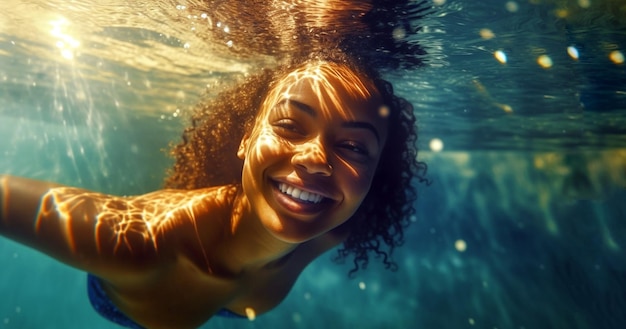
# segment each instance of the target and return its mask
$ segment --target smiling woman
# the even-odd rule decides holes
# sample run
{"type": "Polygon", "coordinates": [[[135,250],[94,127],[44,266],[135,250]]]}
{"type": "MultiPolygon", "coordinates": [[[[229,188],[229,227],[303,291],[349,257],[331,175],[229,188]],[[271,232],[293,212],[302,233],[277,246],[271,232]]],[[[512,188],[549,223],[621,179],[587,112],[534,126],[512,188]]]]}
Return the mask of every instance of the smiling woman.
{"type": "Polygon", "coordinates": [[[214,315],[253,317],[274,307],[285,297],[302,270],[319,255],[343,242],[340,257],[354,253],[355,270],[368,263],[368,252],[372,251],[391,267],[390,251],[402,241],[403,230],[413,212],[413,178],[422,179],[426,166],[416,161],[413,107],[394,95],[390,86],[355,60],[337,50],[301,58],[286,66],[254,77],[214,100],[198,107],[191,127],[185,131],[182,143],[172,149],[177,161],[167,182],[168,189],[131,197],[119,197],[15,177],[1,176],[0,233],[89,273],[89,297],[95,309],[113,322],[132,328],[191,328],[199,326],[214,315]]]}
{"type": "MultiPolygon", "coordinates": [[[[335,231],[343,230],[350,233],[345,239],[337,257],[339,262],[353,255],[354,268],[351,273],[367,265],[371,252],[382,259],[387,267],[396,268],[388,256],[403,239],[403,232],[414,212],[413,205],[416,195],[413,185],[415,177],[420,182],[425,182],[426,164],[417,161],[415,116],[411,104],[394,95],[392,86],[367,65],[359,62],[355,56],[348,56],[343,51],[327,49],[326,51],[295,59],[288,64],[252,77],[216,98],[198,106],[192,118],[192,124],[183,135],[183,142],[172,150],[177,161],[165,185],[171,187],[188,189],[237,183],[241,181],[243,160],[227,156],[240,146],[240,136],[249,135],[253,129],[258,109],[264,109],[275,115],[298,114],[306,123],[287,117],[274,123],[291,135],[306,134],[310,140],[312,132],[297,125],[309,124],[306,129],[312,129],[320,125],[314,120],[320,120],[332,113],[340,118],[342,128],[370,126],[368,129],[344,129],[345,133],[359,134],[360,139],[335,139],[329,149],[343,155],[327,161],[330,169],[337,164],[353,169],[362,166],[356,159],[375,159],[376,164],[367,194],[349,220],[335,231]],[[365,121],[355,120],[355,116],[368,117],[365,121]],[[375,152],[366,156],[365,152],[375,152]]],[[[329,140],[322,139],[321,147],[314,145],[312,149],[328,151],[329,140]]],[[[300,141],[282,143],[307,146],[306,137],[300,137],[300,141]]],[[[285,149],[284,145],[274,147],[285,149]]],[[[353,171],[349,175],[359,174],[353,171]]]]}

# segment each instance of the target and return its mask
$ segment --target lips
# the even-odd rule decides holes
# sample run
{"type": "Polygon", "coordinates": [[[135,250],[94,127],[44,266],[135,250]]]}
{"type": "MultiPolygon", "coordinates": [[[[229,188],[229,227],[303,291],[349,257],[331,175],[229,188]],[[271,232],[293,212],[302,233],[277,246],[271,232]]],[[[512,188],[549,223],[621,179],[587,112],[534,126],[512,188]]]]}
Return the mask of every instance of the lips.
{"type": "Polygon", "coordinates": [[[314,216],[326,210],[329,205],[333,200],[324,194],[315,192],[311,189],[290,184],[283,181],[279,182],[274,180],[274,198],[279,205],[294,215],[299,215],[306,216],[302,218],[309,218],[309,216],[314,216]]]}

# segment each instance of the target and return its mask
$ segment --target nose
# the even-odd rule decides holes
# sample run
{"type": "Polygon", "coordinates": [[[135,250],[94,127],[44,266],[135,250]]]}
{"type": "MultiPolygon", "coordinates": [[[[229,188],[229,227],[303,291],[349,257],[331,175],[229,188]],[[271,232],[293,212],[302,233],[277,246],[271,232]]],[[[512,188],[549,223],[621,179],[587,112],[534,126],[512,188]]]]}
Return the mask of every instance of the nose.
{"type": "Polygon", "coordinates": [[[292,165],[310,174],[325,176],[332,176],[333,168],[328,162],[327,154],[323,145],[319,139],[314,139],[305,143],[298,145],[296,151],[291,160],[292,165]]]}

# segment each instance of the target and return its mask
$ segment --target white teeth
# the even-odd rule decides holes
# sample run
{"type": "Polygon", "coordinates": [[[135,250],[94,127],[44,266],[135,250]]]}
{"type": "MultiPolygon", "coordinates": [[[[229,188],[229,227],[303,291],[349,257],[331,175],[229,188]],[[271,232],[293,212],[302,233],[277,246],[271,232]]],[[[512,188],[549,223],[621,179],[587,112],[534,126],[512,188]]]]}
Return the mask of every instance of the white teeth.
{"type": "Polygon", "coordinates": [[[321,195],[301,190],[295,187],[288,185],[284,183],[279,183],[278,187],[281,192],[295,198],[305,201],[315,203],[319,203],[324,198],[321,195]]]}

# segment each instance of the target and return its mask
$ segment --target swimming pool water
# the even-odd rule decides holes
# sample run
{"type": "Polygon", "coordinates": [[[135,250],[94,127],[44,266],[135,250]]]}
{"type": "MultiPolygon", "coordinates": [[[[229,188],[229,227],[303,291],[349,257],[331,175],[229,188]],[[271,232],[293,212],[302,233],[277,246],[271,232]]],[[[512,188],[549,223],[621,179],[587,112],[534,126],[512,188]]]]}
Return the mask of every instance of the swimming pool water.
{"type": "MultiPolygon", "coordinates": [[[[626,66],[618,54],[626,55],[626,5],[621,1],[484,1],[438,1],[418,36],[430,49],[422,69],[389,73],[399,93],[414,103],[419,121],[421,160],[428,162],[431,187],[420,186],[419,212],[406,235],[406,243],[393,255],[399,266],[397,273],[386,271],[374,261],[354,279],[347,278],[349,264],[335,265],[329,253],[307,268],[287,299],[275,310],[252,321],[213,318],[205,328],[620,328],[626,324],[626,223],[626,66]]],[[[123,195],[142,193],[159,188],[170,162],[163,150],[181,134],[185,114],[206,89],[211,94],[254,68],[272,62],[266,57],[235,59],[217,46],[205,45],[193,29],[199,19],[188,16],[184,2],[154,1],[65,2],[66,1],[2,1],[0,11],[0,171],[123,195]]],[[[0,243],[0,328],[113,328],[90,308],[85,291],[86,275],[4,238],[0,243]]]]}

